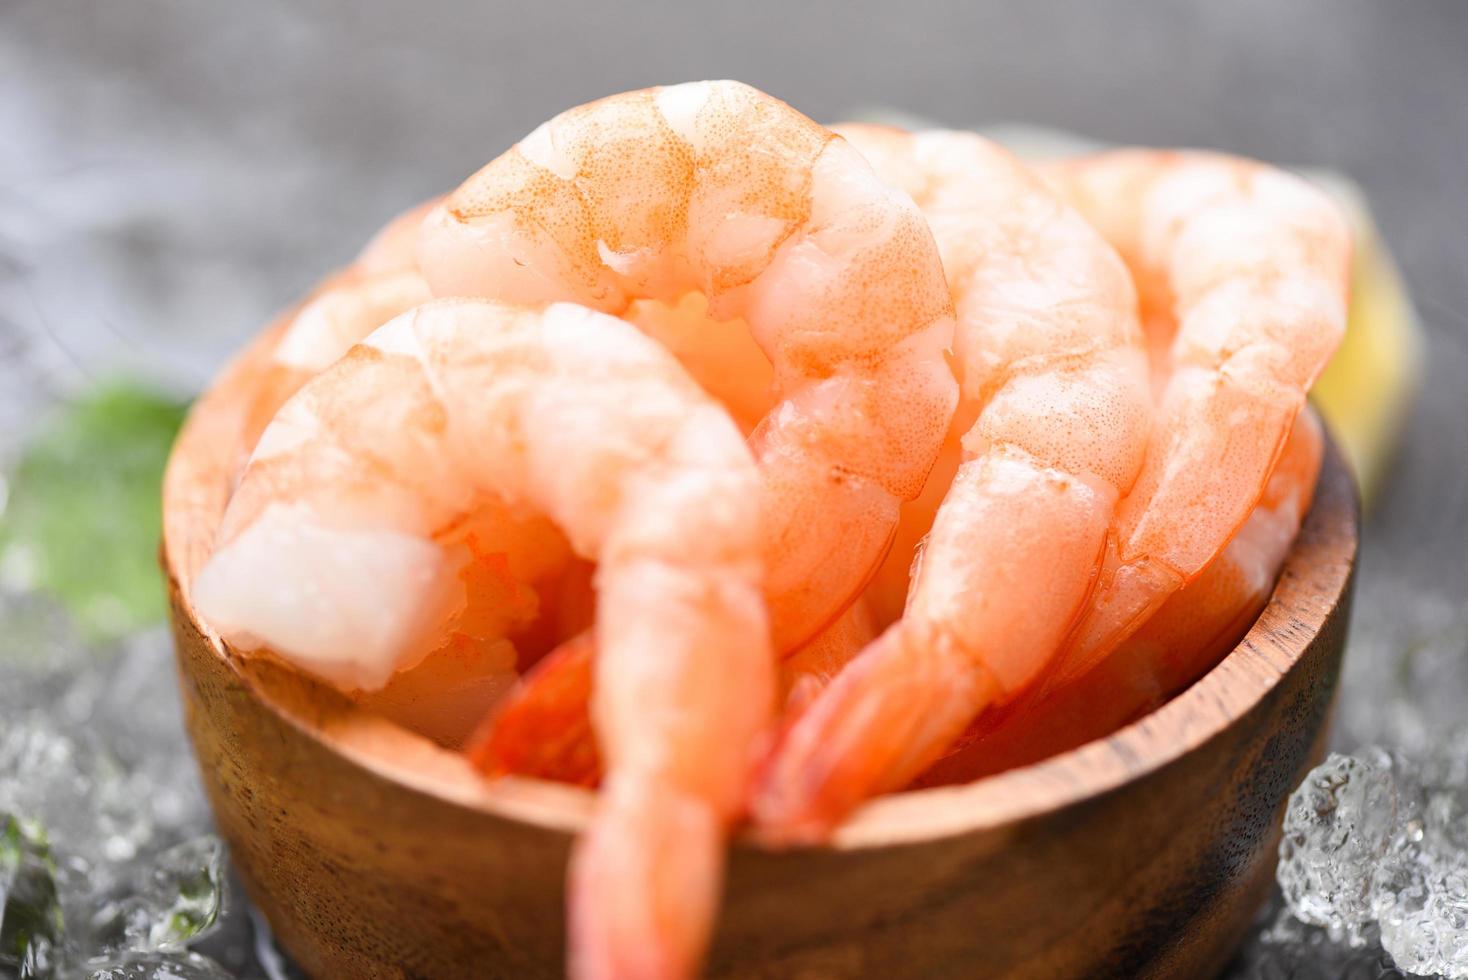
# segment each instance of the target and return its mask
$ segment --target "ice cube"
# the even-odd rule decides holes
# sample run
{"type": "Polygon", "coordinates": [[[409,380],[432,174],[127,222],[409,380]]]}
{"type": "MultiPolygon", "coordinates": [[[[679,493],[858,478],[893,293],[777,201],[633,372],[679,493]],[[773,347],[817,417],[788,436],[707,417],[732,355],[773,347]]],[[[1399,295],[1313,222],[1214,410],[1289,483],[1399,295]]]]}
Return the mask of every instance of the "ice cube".
{"type": "Polygon", "coordinates": [[[1399,971],[1381,948],[1373,944],[1355,948],[1334,940],[1323,927],[1302,923],[1291,915],[1281,896],[1276,892],[1261,918],[1261,923],[1226,975],[1232,980],[1383,980],[1404,980],[1405,975],[1399,971]]]}
{"type": "Polygon", "coordinates": [[[1277,878],[1290,909],[1303,922],[1325,927],[1332,937],[1358,945],[1369,940],[1373,920],[1372,881],[1378,861],[1387,853],[1401,822],[1410,818],[1410,795],[1400,791],[1393,772],[1401,768],[1385,755],[1370,762],[1356,757],[1333,754],[1322,765],[1313,770],[1290,798],[1285,817],[1277,878]]]}
{"type": "Polygon", "coordinates": [[[1442,828],[1433,828],[1431,817],[1424,833],[1402,838],[1379,867],[1373,881],[1373,911],[1379,923],[1381,943],[1400,968],[1418,974],[1439,974],[1456,979],[1468,977],[1468,852],[1453,846],[1442,828]]]}
{"type": "MultiPolygon", "coordinates": [[[[1288,807],[1278,877],[1286,904],[1298,922],[1281,919],[1258,940],[1260,970],[1267,965],[1282,977],[1296,976],[1289,964],[1301,958],[1317,925],[1326,932],[1324,955],[1305,958],[1313,962],[1330,962],[1329,943],[1346,942],[1384,952],[1396,969],[1417,976],[1440,976],[1455,980],[1468,980],[1468,753],[1450,739],[1423,758],[1410,761],[1374,748],[1356,757],[1333,755],[1293,793],[1288,807]]],[[[1335,975],[1354,976],[1341,964],[1335,975]]]]}
{"type": "MultiPolygon", "coordinates": [[[[49,839],[53,890],[59,899],[66,943],[52,950],[58,976],[81,976],[88,955],[179,949],[208,932],[221,914],[223,855],[217,839],[206,837],[211,823],[182,726],[177,681],[166,635],[156,630],[72,658],[30,657],[28,642],[18,651],[0,628],[0,809],[45,824],[49,839]]],[[[0,601],[0,618],[8,617],[17,599],[0,601]]],[[[33,640],[44,641],[44,631],[36,631],[33,640]]]]}
{"type": "Polygon", "coordinates": [[[224,849],[219,840],[210,834],[176,846],[138,865],[126,895],[104,905],[94,918],[92,931],[99,947],[137,951],[178,950],[215,930],[224,904],[224,849]]]}

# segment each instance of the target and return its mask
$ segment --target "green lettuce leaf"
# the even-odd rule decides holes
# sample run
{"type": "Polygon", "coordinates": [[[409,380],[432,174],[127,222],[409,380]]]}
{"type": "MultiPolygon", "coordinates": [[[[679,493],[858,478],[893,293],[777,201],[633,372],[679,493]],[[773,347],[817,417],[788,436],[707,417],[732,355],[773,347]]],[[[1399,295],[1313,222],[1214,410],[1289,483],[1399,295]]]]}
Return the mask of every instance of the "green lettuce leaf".
{"type": "Polygon", "coordinates": [[[169,449],[186,411],[186,405],[129,382],[110,382],[66,406],[39,429],[10,478],[8,501],[0,515],[0,577],[54,596],[72,612],[84,633],[93,640],[112,639],[159,620],[164,612],[164,595],[156,558],[160,532],[160,480],[169,449]]]}

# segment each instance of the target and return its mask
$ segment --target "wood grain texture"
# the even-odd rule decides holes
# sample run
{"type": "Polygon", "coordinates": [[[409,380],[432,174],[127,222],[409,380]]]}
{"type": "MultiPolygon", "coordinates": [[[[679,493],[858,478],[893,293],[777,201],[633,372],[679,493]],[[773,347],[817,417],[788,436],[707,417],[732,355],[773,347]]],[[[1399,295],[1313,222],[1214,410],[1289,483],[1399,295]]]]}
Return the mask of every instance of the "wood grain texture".
{"type": "MultiPolygon", "coordinates": [[[[1355,490],[1336,453],[1329,452],[1315,500],[1270,603],[1242,643],[1206,677],[1161,709],[1110,737],[1041,763],[966,785],[895,794],[860,809],[827,847],[775,853],[743,840],[733,846],[723,911],[707,972],[728,977],[1204,977],[1220,971],[1269,885],[1286,794],[1320,752],[1342,653],[1358,534],[1355,490]]],[[[563,879],[572,836],[587,818],[593,799],[583,791],[527,780],[482,781],[460,757],[360,710],[345,698],[267,659],[238,657],[197,620],[186,584],[208,546],[239,453],[228,437],[253,354],[246,353],[216,394],[201,402],[181,437],[165,481],[165,549],[187,723],[214,812],[249,892],[286,948],[314,978],[554,977],[563,971],[563,879]]]]}

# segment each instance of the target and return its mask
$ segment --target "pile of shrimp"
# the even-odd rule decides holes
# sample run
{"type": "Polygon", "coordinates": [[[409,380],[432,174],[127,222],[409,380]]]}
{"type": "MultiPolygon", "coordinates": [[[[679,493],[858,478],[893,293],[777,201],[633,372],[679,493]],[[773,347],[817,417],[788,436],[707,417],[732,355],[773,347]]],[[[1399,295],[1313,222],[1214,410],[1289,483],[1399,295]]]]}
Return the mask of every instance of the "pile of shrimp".
{"type": "Polygon", "coordinates": [[[399,217],[287,318],[250,405],[237,484],[193,593],[198,610],[234,649],[278,657],[417,732],[468,754],[487,777],[536,776],[598,787],[597,810],[570,863],[568,967],[575,977],[687,977],[697,972],[717,911],[725,840],[738,823],[774,846],[821,842],[864,800],[901,787],[975,778],[1082,743],[1137,717],[1205,672],[1259,613],[1309,504],[1325,440],[1304,399],[1344,331],[1350,238],[1337,208],[1304,180],[1263,164],[1213,153],[1125,150],[1031,166],[974,133],[821,125],[742,83],[708,81],[616,95],[554,117],[449,193],[399,217]]]}

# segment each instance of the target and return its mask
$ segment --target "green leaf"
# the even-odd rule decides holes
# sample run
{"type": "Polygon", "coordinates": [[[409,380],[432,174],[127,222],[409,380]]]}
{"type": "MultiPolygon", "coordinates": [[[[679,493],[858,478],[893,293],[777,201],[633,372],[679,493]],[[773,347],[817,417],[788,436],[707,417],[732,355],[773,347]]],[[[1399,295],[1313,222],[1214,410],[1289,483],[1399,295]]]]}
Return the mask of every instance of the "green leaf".
{"type": "Polygon", "coordinates": [[[72,612],[89,639],[111,639],[161,619],[164,611],[164,596],[156,560],[161,525],[160,486],[163,466],[187,406],[133,384],[112,381],[72,403],[44,425],[23,455],[12,477],[8,503],[0,518],[0,576],[55,596],[72,612]]]}

